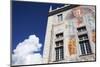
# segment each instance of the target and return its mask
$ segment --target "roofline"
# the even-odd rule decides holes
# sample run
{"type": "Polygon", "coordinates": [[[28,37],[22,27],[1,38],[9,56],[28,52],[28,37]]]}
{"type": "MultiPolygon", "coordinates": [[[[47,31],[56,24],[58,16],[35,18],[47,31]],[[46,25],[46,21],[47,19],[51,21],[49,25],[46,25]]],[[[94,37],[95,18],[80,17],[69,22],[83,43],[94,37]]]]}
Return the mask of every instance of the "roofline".
{"type": "Polygon", "coordinates": [[[48,13],[48,16],[51,16],[64,11],[69,10],[76,7],[81,6],[79,5],[68,5],[70,6],[63,7],[56,10],[52,11],[48,13]]]}

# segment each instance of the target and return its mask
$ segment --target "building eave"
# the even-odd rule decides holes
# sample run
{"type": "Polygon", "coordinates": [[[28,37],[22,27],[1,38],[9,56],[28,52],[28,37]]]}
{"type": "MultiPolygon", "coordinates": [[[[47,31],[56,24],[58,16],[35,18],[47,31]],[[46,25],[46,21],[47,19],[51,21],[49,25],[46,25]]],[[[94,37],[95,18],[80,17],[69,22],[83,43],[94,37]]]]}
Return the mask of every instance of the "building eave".
{"type": "Polygon", "coordinates": [[[52,11],[48,13],[48,16],[51,16],[64,11],[69,10],[76,7],[81,6],[79,5],[68,5],[70,6],[63,7],[56,10],[52,11]]]}

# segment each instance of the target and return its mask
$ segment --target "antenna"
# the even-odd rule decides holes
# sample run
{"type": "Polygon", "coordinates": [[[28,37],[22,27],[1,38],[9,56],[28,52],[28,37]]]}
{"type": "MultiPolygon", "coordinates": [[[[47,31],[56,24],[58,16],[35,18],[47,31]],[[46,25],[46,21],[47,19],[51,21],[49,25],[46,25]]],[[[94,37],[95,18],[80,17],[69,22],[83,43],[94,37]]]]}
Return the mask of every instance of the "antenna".
{"type": "Polygon", "coordinates": [[[49,12],[53,11],[52,10],[52,6],[50,4],[49,12]]]}

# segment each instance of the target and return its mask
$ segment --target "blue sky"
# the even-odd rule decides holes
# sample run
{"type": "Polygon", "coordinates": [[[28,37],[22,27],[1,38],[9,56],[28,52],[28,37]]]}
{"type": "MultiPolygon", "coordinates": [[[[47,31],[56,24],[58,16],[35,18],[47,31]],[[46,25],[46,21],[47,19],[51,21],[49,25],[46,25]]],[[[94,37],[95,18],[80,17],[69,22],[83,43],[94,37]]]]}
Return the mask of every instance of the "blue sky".
{"type": "MultiPolygon", "coordinates": [[[[45,35],[47,23],[48,15],[48,13],[50,5],[52,5],[53,9],[55,9],[55,8],[63,6],[63,4],[55,4],[45,3],[29,2],[16,1],[12,1],[12,50],[14,50],[18,44],[19,43],[23,41],[25,40],[23,39],[27,39],[29,35],[35,34],[38,38],[39,36],[40,42],[41,43],[43,44],[41,45],[44,45],[45,35]]],[[[42,47],[41,53],[40,51],[41,55],[43,53],[42,49],[43,50],[43,46],[42,47]]]]}

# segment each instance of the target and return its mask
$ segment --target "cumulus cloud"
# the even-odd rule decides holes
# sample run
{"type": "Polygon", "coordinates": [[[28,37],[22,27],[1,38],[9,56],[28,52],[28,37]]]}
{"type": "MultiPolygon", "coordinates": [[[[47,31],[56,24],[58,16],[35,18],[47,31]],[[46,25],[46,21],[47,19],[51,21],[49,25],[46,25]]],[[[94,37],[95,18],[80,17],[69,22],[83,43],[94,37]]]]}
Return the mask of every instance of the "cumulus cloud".
{"type": "Polygon", "coordinates": [[[42,62],[42,57],[39,51],[41,50],[41,48],[42,44],[40,43],[39,42],[39,38],[35,35],[30,35],[28,39],[26,39],[22,42],[17,45],[16,49],[13,50],[12,59],[12,65],[20,65],[33,64],[41,64],[42,62]]]}

